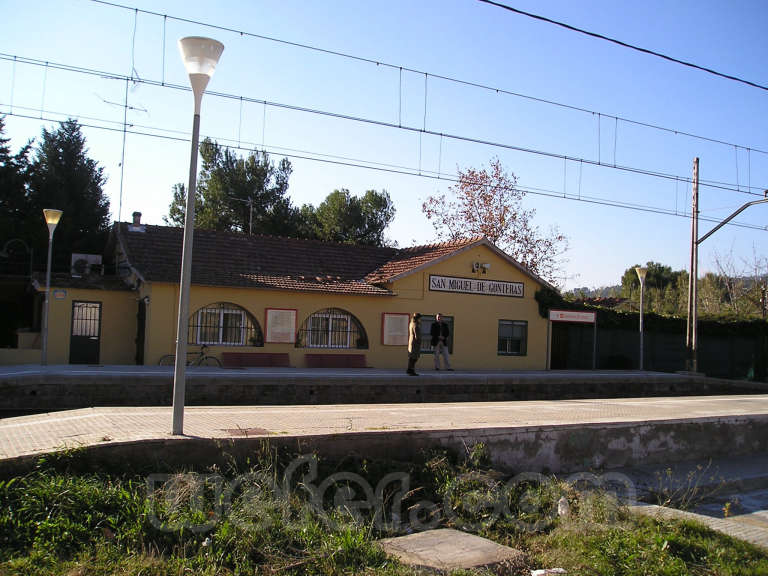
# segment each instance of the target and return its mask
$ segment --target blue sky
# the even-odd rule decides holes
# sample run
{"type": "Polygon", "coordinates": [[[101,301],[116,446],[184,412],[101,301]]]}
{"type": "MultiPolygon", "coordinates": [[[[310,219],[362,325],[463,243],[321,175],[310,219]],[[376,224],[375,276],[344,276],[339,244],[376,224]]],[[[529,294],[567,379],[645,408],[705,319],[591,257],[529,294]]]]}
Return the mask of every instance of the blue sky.
{"type": "MultiPolygon", "coordinates": [[[[0,46],[0,108],[15,149],[69,115],[83,122],[91,155],[106,169],[113,219],[140,210],[148,223],[161,224],[170,202],[173,184],[187,180],[192,104],[191,93],[145,83],[129,84],[125,158],[120,199],[125,81],[26,64],[24,58],[129,76],[132,68],[141,79],[187,86],[175,40],[186,35],[206,35],[222,41],[226,48],[203,103],[202,133],[226,144],[249,148],[265,146],[275,159],[288,154],[294,166],[289,192],[295,204],[318,203],[335,188],[388,190],[398,211],[388,235],[402,246],[433,241],[436,233],[420,209],[429,194],[448,192],[449,181],[298,158],[309,157],[452,177],[458,167],[481,166],[497,155],[524,188],[545,190],[547,195],[528,194],[525,205],[537,209],[536,222],[544,231],[555,224],[570,238],[565,287],[614,285],[629,265],[654,260],[682,270],[689,261],[690,222],[687,218],[636,211],[572,200],[578,198],[649,206],[681,214],[690,210],[690,186],[685,182],[612,169],[613,164],[689,178],[694,156],[701,157],[701,180],[722,182],[721,188],[701,186],[702,217],[721,219],[754,197],[731,189],[768,188],[768,143],[768,93],[470,0],[436,1],[234,1],[214,4],[192,1],[125,0],[125,6],[160,13],[167,18],[82,0],[27,2],[1,0],[4,22],[0,46]],[[497,143],[503,148],[238,100],[239,96],[497,143]],[[180,21],[171,17],[201,21],[226,28],[301,43],[429,73],[424,75],[180,21]],[[442,75],[601,113],[578,111],[437,79],[442,75]],[[719,144],[614,120],[613,115],[730,143],[719,144]],[[546,152],[555,158],[513,150],[509,146],[546,152]],[[147,134],[171,135],[179,140],[153,138],[147,134]],[[210,92],[234,95],[235,99],[218,97],[210,92]],[[606,163],[599,167],[576,159],[606,163]]],[[[550,1],[507,0],[507,4],[766,85],[768,3],[763,2],[678,2],[550,1]]],[[[766,252],[768,232],[727,226],[700,247],[701,270],[713,269],[715,254],[732,254],[737,268],[766,252]]],[[[768,225],[768,206],[755,206],[737,219],[759,227],[768,225]]],[[[702,221],[702,233],[713,225],[702,221]]]]}

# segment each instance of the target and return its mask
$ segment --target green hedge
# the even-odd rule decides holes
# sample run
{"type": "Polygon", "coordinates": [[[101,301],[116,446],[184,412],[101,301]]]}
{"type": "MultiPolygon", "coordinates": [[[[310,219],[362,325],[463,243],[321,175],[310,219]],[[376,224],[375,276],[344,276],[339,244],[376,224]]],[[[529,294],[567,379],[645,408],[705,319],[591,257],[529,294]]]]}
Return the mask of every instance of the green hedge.
{"type": "MultiPolygon", "coordinates": [[[[637,330],[639,323],[639,314],[632,312],[621,312],[610,309],[568,302],[555,290],[544,288],[534,294],[539,306],[539,312],[542,317],[547,318],[550,309],[557,309],[596,312],[598,325],[603,328],[609,328],[631,330],[637,330]]],[[[700,318],[698,324],[698,331],[699,335],[716,336],[746,336],[753,337],[762,336],[768,339],[768,321],[760,319],[750,320],[700,318]]],[[[685,334],[687,321],[686,317],[674,317],[645,313],[644,318],[645,329],[656,332],[685,334]]]]}

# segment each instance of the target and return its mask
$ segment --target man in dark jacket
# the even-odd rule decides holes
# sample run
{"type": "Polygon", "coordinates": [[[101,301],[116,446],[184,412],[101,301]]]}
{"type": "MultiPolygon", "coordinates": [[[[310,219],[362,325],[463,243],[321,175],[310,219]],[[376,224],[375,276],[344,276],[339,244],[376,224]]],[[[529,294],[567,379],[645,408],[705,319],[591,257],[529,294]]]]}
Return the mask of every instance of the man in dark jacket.
{"type": "Polygon", "coordinates": [[[431,339],[431,343],[434,348],[434,364],[435,370],[440,370],[440,357],[442,354],[444,365],[444,369],[449,371],[453,370],[450,365],[448,345],[448,339],[450,335],[450,331],[448,325],[444,322],[440,313],[436,314],[436,320],[432,325],[430,331],[431,339]]]}

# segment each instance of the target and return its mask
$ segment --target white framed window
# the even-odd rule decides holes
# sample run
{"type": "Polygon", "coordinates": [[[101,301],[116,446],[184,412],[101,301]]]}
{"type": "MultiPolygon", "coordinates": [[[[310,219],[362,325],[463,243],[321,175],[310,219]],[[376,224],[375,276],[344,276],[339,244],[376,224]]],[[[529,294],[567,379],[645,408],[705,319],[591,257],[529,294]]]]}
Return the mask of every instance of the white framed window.
{"type": "Polygon", "coordinates": [[[310,317],[307,344],[308,347],[334,348],[350,348],[351,324],[349,315],[334,313],[316,313],[310,317]]]}
{"type": "Polygon", "coordinates": [[[527,321],[503,320],[499,320],[498,331],[498,343],[497,354],[504,356],[523,356],[527,355],[527,331],[528,325],[527,321]]]}
{"type": "Polygon", "coordinates": [[[339,349],[350,348],[368,348],[367,337],[359,321],[352,314],[341,309],[330,308],[318,311],[309,316],[305,321],[299,331],[296,346],[314,348],[335,348],[339,349]]]}
{"type": "Polygon", "coordinates": [[[263,346],[263,338],[261,330],[258,324],[247,311],[234,304],[218,303],[203,307],[193,314],[190,321],[188,342],[195,344],[234,346],[263,346]]]}

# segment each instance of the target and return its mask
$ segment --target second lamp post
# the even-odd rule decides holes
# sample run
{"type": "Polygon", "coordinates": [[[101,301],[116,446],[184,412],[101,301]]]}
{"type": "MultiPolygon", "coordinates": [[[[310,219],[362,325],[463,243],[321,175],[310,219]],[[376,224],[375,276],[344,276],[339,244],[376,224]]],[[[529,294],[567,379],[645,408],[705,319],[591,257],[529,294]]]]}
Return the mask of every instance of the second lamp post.
{"type": "Polygon", "coordinates": [[[640,295],[640,313],[639,328],[640,338],[639,361],[639,369],[644,371],[644,327],[643,323],[644,301],[644,286],[647,273],[647,268],[643,267],[636,267],[635,269],[639,279],[641,288],[640,295]]]}

